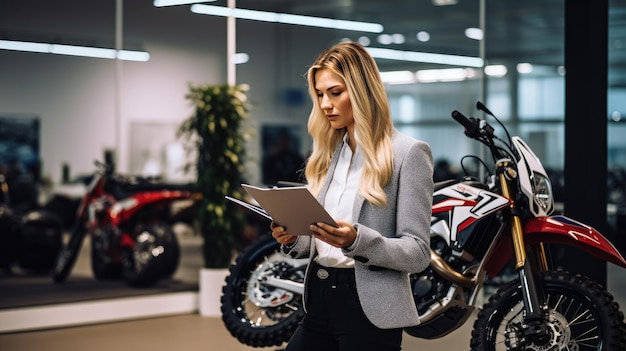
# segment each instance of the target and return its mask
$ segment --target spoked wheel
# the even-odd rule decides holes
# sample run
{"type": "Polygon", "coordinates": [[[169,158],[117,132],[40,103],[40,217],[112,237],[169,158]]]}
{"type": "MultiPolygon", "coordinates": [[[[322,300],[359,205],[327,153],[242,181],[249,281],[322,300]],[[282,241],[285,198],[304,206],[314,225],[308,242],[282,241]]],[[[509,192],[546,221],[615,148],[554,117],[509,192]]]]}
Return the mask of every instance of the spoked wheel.
{"type": "Polygon", "coordinates": [[[86,231],[84,227],[84,220],[78,219],[74,225],[73,229],[71,231],[69,240],[67,245],[62,246],[57,256],[53,272],[53,281],[56,283],[62,283],[66,281],[75,263],[83,242],[84,236],[86,235],[86,231]]]}
{"type": "MultiPolygon", "coordinates": [[[[127,250],[123,269],[124,279],[129,285],[139,287],[144,287],[152,285],[157,282],[160,278],[172,271],[172,255],[178,255],[179,250],[175,235],[169,226],[164,223],[157,223],[143,226],[138,232],[135,239],[135,245],[127,250]],[[171,246],[176,244],[176,249],[171,246]]],[[[178,258],[176,257],[176,266],[178,263],[178,258]]]]}
{"type": "Polygon", "coordinates": [[[471,349],[477,351],[513,350],[518,351],[587,351],[591,350],[602,351],[615,351],[626,350],[626,328],[623,315],[613,297],[597,283],[587,278],[563,272],[546,272],[541,274],[538,281],[544,292],[548,309],[547,335],[534,338],[526,335],[523,321],[524,313],[522,294],[519,282],[514,282],[503,288],[493,295],[478,316],[472,332],[471,349]]]}
{"type": "Polygon", "coordinates": [[[302,294],[292,291],[298,289],[280,288],[267,283],[273,279],[279,279],[287,285],[293,284],[301,286],[304,280],[305,271],[308,260],[298,260],[287,257],[279,252],[279,244],[270,236],[259,239],[250,245],[237,259],[234,265],[230,269],[230,274],[227,278],[221,299],[221,306],[222,318],[228,331],[242,343],[255,347],[277,346],[289,340],[303,316],[302,294]]]}

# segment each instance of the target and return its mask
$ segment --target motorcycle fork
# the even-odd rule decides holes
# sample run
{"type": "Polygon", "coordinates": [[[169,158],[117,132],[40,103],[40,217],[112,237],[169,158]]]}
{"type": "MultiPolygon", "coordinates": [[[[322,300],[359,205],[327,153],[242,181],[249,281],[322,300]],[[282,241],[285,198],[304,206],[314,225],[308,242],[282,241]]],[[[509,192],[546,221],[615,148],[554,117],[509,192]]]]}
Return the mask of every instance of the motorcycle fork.
{"type": "Polygon", "coordinates": [[[511,217],[510,227],[515,259],[515,269],[519,276],[525,312],[524,323],[526,325],[525,332],[526,336],[533,337],[544,335],[547,333],[546,320],[542,302],[544,301],[542,290],[537,287],[535,272],[543,270],[547,270],[547,262],[544,248],[541,244],[534,247],[530,251],[530,260],[527,256],[526,247],[524,241],[524,234],[521,220],[517,212],[511,185],[517,176],[517,172],[513,163],[509,160],[500,160],[497,164],[496,170],[502,192],[502,195],[512,200],[510,205],[511,217]]]}

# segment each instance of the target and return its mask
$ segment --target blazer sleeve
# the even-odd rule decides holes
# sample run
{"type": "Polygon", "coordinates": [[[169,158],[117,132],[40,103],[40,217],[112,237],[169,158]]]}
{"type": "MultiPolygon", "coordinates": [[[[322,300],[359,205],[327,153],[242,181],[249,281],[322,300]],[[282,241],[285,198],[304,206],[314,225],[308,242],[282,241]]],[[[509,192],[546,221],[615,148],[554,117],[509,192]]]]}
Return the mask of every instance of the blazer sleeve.
{"type": "Polygon", "coordinates": [[[394,159],[394,174],[390,182],[385,188],[389,203],[385,207],[375,206],[369,203],[364,203],[359,214],[359,221],[355,225],[358,235],[354,244],[343,251],[346,255],[355,259],[358,264],[366,265],[371,270],[380,270],[389,269],[399,271],[417,273],[422,271],[428,267],[430,258],[430,222],[432,211],[433,181],[433,159],[431,149],[427,143],[412,139],[408,142],[406,137],[399,145],[394,144],[394,159]]]}
{"type": "Polygon", "coordinates": [[[281,249],[282,253],[289,256],[294,259],[307,258],[310,256],[310,251],[313,240],[311,236],[298,236],[295,242],[289,245],[281,245],[281,249]]]}

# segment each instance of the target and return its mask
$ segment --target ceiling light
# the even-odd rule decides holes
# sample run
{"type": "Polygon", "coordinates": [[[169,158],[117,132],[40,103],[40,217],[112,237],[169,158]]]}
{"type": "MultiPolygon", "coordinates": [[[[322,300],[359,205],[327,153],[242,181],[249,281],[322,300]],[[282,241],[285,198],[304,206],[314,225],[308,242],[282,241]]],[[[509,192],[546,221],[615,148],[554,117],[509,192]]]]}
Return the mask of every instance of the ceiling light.
{"type": "Polygon", "coordinates": [[[17,51],[45,53],[65,55],[87,57],[111,59],[117,59],[131,61],[137,61],[144,62],[150,60],[150,53],[142,51],[119,50],[103,48],[88,47],[69,45],[45,43],[28,42],[16,41],[0,40],[0,49],[17,51]]]}
{"type": "Polygon", "coordinates": [[[532,64],[528,63],[521,63],[517,64],[516,68],[519,74],[527,74],[532,72],[533,71],[533,67],[532,64]]]}
{"type": "Polygon", "coordinates": [[[497,77],[502,77],[506,75],[508,71],[505,65],[489,65],[484,68],[485,75],[497,77]]]}
{"type": "Polygon", "coordinates": [[[365,46],[369,46],[371,44],[371,40],[366,36],[362,36],[358,38],[358,42],[362,45],[365,46]]]}
{"type": "Polygon", "coordinates": [[[388,84],[408,84],[415,83],[416,79],[415,74],[409,71],[388,71],[386,72],[380,72],[381,80],[382,78],[383,83],[388,84]]]}
{"type": "Polygon", "coordinates": [[[458,0],[432,0],[433,5],[438,6],[444,6],[453,5],[457,4],[458,0]]]}
{"type": "Polygon", "coordinates": [[[262,11],[242,9],[237,8],[233,9],[224,7],[208,5],[195,4],[191,6],[192,13],[220,16],[232,16],[236,18],[269,22],[307,26],[336,29],[380,33],[384,29],[382,25],[375,23],[353,21],[298,15],[262,11]]]}
{"type": "Polygon", "coordinates": [[[392,36],[388,34],[381,34],[377,37],[377,41],[381,44],[384,45],[388,45],[392,43],[393,41],[392,36]]]}
{"type": "Polygon", "coordinates": [[[421,42],[428,42],[430,39],[430,35],[428,32],[424,31],[421,31],[416,34],[416,38],[421,42]]]}
{"type": "Polygon", "coordinates": [[[392,38],[392,42],[395,44],[401,44],[405,43],[405,36],[402,34],[396,33],[391,36],[392,38]]]}
{"type": "Polygon", "coordinates": [[[237,53],[233,55],[233,63],[236,64],[243,64],[248,62],[249,60],[249,55],[246,53],[237,53]]]}
{"type": "Polygon", "coordinates": [[[180,5],[191,4],[209,2],[217,1],[215,0],[154,0],[153,5],[156,7],[162,7],[180,5]]]}
{"type": "Polygon", "coordinates": [[[478,40],[482,40],[484,36],[482,30],[478,28],[467,28],[465,31],[465,36],[471,39],[478,40]]]}
{"type": "Polygon", "coordinates": [[[405,51],[381,48],[366,48],[374,58],[394,60],[414,62],[432,63],[439,64],[451,65],[469,67],[482,67],[484,62],[481,58],[477,57],[442,54],[418,52],[405,51]]]}
{"type": "Polygon", "coordinates": [[[417,81],[422,82],[446,82],[461,81],[465,80],[469,76],[473,76],[473,70],[469,70],[462,68],[453,68],[451,69],[441,69],[421,70],[416,72],[415,74],[417,81]]]}

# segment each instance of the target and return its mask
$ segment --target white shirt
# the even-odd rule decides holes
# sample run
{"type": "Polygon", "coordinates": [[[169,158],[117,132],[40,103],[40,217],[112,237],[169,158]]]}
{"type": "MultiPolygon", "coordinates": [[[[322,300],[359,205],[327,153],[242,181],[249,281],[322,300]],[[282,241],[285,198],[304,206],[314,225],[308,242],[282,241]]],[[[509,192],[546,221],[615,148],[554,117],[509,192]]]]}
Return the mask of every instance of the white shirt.
{"type": "MultiPolygon", "coordinates": [[[[332,177],[330,185],[324,201],[323,206],[332,217],[337,220],[352,222],[352,214],[354,205],[360,182],[363,166],[363,158],[358,146],[353,154],[348,144],[348,138],[346,134],[336,167],[332,177]]],[[[321,265],[329,267],[342,268],[350,268],[354,267],[354,260],[345,256],[341,249],[330,245],[320,240],[315,239],[315,243],[318,254],[316,261],[321,265]]]]}

